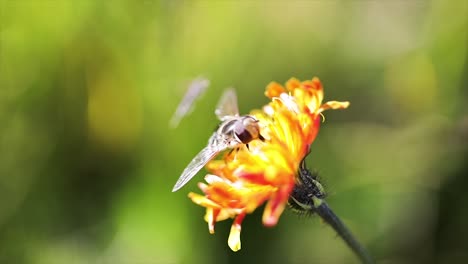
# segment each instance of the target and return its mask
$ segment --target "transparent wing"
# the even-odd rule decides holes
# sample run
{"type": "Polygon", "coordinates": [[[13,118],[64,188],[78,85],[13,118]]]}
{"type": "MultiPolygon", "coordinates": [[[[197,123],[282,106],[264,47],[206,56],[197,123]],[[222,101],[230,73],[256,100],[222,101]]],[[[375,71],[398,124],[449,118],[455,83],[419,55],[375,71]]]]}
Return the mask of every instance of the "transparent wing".
{"type": "Polygon", "coordinates": [[[237,98],[235,90],[233,88],[229,88],[224,91],[224,92],[220,99],[216,108],[215,113],[220,120],[224,121],[226,116],[238,116],[239,112],[237,102],[237,98]]]}
{"type": "Polygon", "coordinates": [[[180,189],[194,177],[206,164],[208,162],[216,156],[220,152],[226,149],[227,145],[223,144],[222,146],[215,146],[209,145],[200,151],[192,160],[182,173],[172,190],[174,192],[180,189]]]}
{"type": "Polygon", "coordinates": [[[211,82],[207,79],[202,77],[198,77],[190,83],[190,84],[182,100],[179,104],[177,108],[170,121],[170,127],[173,128],[177,127],[182,118],[190,114],[194,107],[196,101],[200,99],[203,95],[211,82]]]}

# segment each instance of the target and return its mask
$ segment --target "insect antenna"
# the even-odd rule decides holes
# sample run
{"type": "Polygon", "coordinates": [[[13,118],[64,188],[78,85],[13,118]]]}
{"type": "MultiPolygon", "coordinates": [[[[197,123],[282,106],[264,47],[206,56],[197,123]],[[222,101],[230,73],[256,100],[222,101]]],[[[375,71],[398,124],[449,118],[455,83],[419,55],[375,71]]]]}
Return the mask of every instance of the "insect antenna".
{"type": "Polygon", "coordinates": [[[309,170],[305,163],[305,157],[300,166],[297,181],[291,194],[288,203],[292,210],[300,214],[318,214],[325,222],[331,226],[361,260],[363,263],[368,264],[375,263],[371,256],[367,251],[357,240],[346,226],[328,205],[324,199],[326,195],[323,187],[318,180],[318,174],[309,170]]]}

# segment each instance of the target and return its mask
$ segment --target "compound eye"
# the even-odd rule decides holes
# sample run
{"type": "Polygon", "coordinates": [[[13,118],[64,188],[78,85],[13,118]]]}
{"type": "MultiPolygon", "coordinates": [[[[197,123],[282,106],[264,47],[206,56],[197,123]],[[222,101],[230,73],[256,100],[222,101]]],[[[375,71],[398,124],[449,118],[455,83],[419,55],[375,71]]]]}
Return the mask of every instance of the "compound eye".
{"type": "Polygon", "coordinates": [[[250,142],[253,138],[251,134],[247,129],[243,129],[242,132],[238,133],[237,132],[235,133],[239,140],[244,144],[246,144],[250,142]]]}

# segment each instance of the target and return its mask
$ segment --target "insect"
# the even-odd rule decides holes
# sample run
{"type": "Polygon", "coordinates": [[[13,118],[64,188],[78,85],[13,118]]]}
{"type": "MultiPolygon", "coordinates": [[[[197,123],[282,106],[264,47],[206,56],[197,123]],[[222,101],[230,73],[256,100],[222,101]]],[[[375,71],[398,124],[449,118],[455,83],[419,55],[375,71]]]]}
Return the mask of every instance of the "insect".
{"type": "Polygon", "coordinates": [[[184,170],[173,188],[173,192],[177,191],[193,178],[206,164],[218,154],[223,151],[230,148],[233,149],[245,144],[248,149],[248,143],[256,139],[264,140],[260,133],[260,127],[256,118],[250,115],[246,115],[240,116],[238,110],[236,92],[232,88],[226,90],[221,97],[215,111],[216,116],[222,121],[215,132],[211,136],[206,147],[201,150],[192,160],[184,170]]]}
{"type": "Polygon", "coordinates": [[[328,224],[329,224],[346,243],[361,260],[362,262],[367,264],[374,263],[374,261],[365,248],[361,245],[344,224],[328,205],[324,199],[326,195],[324,188],[319,181],[318,174],[310,171],[307,167],[304,158],[301,162],[298,174],[298,179],[290,196],[288,202],[293,211],[303,214],[317,214],[328,224]]]}

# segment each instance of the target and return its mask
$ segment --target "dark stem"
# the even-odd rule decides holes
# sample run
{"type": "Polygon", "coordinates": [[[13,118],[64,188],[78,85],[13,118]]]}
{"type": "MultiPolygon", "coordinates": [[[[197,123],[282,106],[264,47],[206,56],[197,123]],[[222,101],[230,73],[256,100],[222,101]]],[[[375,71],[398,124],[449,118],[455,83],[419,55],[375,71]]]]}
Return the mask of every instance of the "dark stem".
{"type": "Polygon", "coordinates": [[[320,198],[318,202],[319,206],[315,207],[315,212],[327,223],[333,227],[333,228],[338,234],[347,244],[358,256],[362,261],[362,262],[367,264],[371,264],[375,263],[374,261],[364,247],[357,241],[349,230],[344,224],[331,209],[325,201],[320,198]]]}

